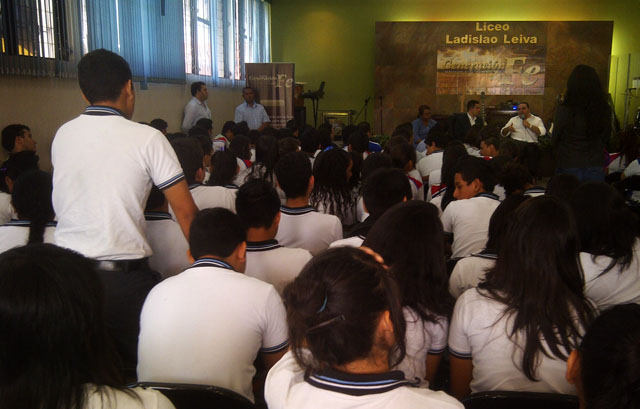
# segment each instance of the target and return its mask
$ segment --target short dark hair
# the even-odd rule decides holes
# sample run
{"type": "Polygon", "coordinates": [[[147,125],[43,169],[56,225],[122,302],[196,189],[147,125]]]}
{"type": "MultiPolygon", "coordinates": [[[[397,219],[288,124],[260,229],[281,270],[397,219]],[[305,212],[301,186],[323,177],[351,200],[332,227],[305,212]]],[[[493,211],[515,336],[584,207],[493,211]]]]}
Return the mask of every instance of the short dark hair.
{"type": "Polygon", "coordinates": [[[320,145],[320,140],[319,131],[313,128],[308,128],[310,129],[305,130],[300,137],[301,145],[301,150],[309,154],[314,154],[320,145]]]}
{"type": "Polygon", "coordinates": [[[210,178],[208,183],[212,186],[224,186],[232,184],[237,174],[238,168],[237,158],[233,152],[226,150],[228,151],[218,151],[214,153],[211,159],[211,166],[212,168],[210,178]]]}
{"type": "Polygon", "coordinates": [[[456,168],[455,173],[460,173],[462,178],[465,182],[470,183],[478,178],[483,185],[483,189],[487,192],[492,192],[496,183],[496,176],[486,160],[477,157],[469,156],[460,162],[456,168]]]}
{"type": "Polygon", "coordinates": [[[526,105],[527,108],[530,108],[529,103],[524,101],[522,101],[518,103],[518,105],[522,104],[526,105]]]}
{"type": "Polygon", "coordinates": [[[230,142],[229,146],[229,150],[233,152],[237,157],[244,160],[248,160],[251,158],[250,143],[248,136],[241,134],[237,134],[236,135],[234,131],[235,136],[230,142]]]}
{"type": "Polygon", "coordinates": [[[239,244],[246,241],[246,232],[239,217],[228,209],[222,208],[212,208],[199,211],[196,215],[190,227],[189,240],[189,246],[191,254],[194,259],[198,259],[206,255],[211,255],[224,258],[230,256],[239,244]]]}
{"type": "Polygon", "coordinates": [[[206,155],[212,155],[213,151],[213,146],[210,138],[209,135],[198,135],[196,138],[199,142],[203,150],[203,154],[206,155]]]}
{"type": "Polygon", "coordinates": [[[30,132],[30,128],[25,125],[21,124],[12,124],[5,127],[2,131],[2,145],[5,150],[9,152],[13,151],[15,144],[15,139],[22,136],[25,130],[30,132]]]}
{"type": "Polygon", "coordinates": [[[120,96],[122,89],[127,82],[132,79],[132,75],[129,65],[126,60],[117,54],[105,49],[99,49],[85,54],[78,64],[78,81],[82,92],[89,102],[92,104],[103,101],[116,101],[120,96]]]}
{"type": "Polygon", "coordinates": [[[226,121],[223,126],[221,130],[221,134],[224,135],[229,131],[233,132],[234,128],[236,125],[237,124],[233,121],[226,121]]]}
{"type": "Polygon", "coordinates": [[[361,153],[368,151],[369,142],[369,138],[365,132],[359,130],[353,133],[352,133],[349,139],[349,144],[354,151],[361,153]]]}
{"type": "Polygon", "coordinates": [[[184,173],[187,184],[194,184],[197,171],[203,167],[203,162],[204,154],[200,143],[197,139],[189,137],[183,137],[172,140],[171,144],[176,154],[184,173]]]}
{"type": "Polygon", "coordinates": [[[482,142],[488,147],[490,146],[494,146],[496,150],[499,150],[500,146],[500,142],[501,142],[499,138],[492,136],[490,136],[481,141],[482,142]]]}
{"type": "Polygon", "coordinates": [[[418,117],[421,117],[424,113],[425,110],[431,110],[431,108],[427,105],[420,105],[418,109],[418,117]]]}
{"type": "Polygon", "coordinates": [[[364,121],[362,122],[361,122],[357,125],[358,131],[363,132],[361,133],[367,134],[371,132],[371,126],[369,122],[364,121]]]}
{"type": "Polygon", "coordinates": [[[388,154],[381,152],[377,152],[369,155],[367,157],[363,162],[361,170],[361,177],[363,181],[371,174],[376,170],[382,168],[390,168],[394,165],[391,158],[388,154]]]}
{"type": "Polygon", "coordinates": [[[199,126],[195,125],[188,130],[188,137],[204,136],[208,136],[208,132],[206,129],[199,126]]]}
{"type": "Polygon", "coordinates": [[[410,200],[412,197],[412,192],[409,180],[401,170],[393,168],[382,168],[376,170],[363,181],[362,190],[363,201],[369,214],[374,218],[378,218],[385,212],[394,205],[401,202],[405,199],[410,200]]]}
{"type": "Polygon", "coordinates": [[[398,143],[400,144],[395,144],[389,149],[389,153],[392,159],[394,167],[402,169],[412,160],[414,167],[416,164],[416,153],[415,148],[407,143],[398,143]]]}
{"type": "Polygon", "coordinates": [[[526,167],[517,163],[512,162],[506,164],[498,174],[498,181],[504,188],[507,196],[511,195],[519,191],[524,192],[526,184],[534,184],[534,178],[526,167]]]}
{"type": "Polygon", "coordinates": [[[513,194],[504,199],[495,210],[490,219],[488,233],[488,239],[485,247],[487,249],[495,254],[500,250],[500,243],[513,214],[518,207],[531,197],[520,194],[513,194]]]}
{"type": "Polygon", "coordinates": [[[276,130],[276,137],[278,140],[282,140],[286,138],[293,138],[294,136],[293,131],[290,129],[285,127],[276,130]]]}
{"type": "Polygon", "coordinates": [[[164,120],[160,118],[157,118],[152,120],[149,124],[152,127],[160,131],[166,130],[168,127],[168,123],[164,120]]]}
{"type": "Polygon", "coordinates": [[[444,149],[447,145],[449,141],[449,137],[447,133],[441,130],[436,130],[432,129],[428,134],[424,141],[428,145],[435,143],[436,148],[444,149]]]}
{"type": "Polygon", "coordinates": [[[200,90],[202,86],[206,85],[204,82],[198,81],[191,84],[191,90],[190,88],[191,94],[191,95],[195,97],[196,93],[200,90]]]}
{"type": "Polygon", "coordinates": [[[243,121],[236,123],[232,130],[235,136],[242,135],[247,136],[250,130],[246,121],[243,121]]]}
{"type": "Polygon", "coordinates": [[[480,103],[479,101],[475,100],[469,100],[466,105],[467,111],[468,111],[473,108],[478,104],[480,103]]]}
{"type": "Polygon", "coordinates": [[[295,198],[304,196],[307,192],[307,190],[312,173],[312,167],[308,156],[303,152],[294,152],[287,154],[280,158],[275,167],[276,178],[280,187],[285,193],[287,198],[295,198]]]}
{"type": "Polygon", "coordinates": [[[343,140],[344,146],[348,146],[350,136],[353,133],[358,129],[355,125],[349,124],[342,128],[341,134],[343,140]]]}
{"type": "Polygon", "coordinates": [[[260,179],[252,179],[243,184],[238,190],[236,200],[236,210],[238,215],[244,223],[247,228],[269,228],[280,210],[280,200],[277,192],[273,186],[267,181],[260,179]]]}
{"type": "Polygon", "coordinates": [[[213,122],[211,119],[207,118],[201,118],[196,121],[195,125],[208,131],[212,131],[213,127],[213,122]]]}
{"type": "Polygon", "coordinates": [[[300,141],[293,137],[288,137],[279,140],[278,145],[279,155],[282,156],[288,153],[297,152],[300,147],[300,141]]]}

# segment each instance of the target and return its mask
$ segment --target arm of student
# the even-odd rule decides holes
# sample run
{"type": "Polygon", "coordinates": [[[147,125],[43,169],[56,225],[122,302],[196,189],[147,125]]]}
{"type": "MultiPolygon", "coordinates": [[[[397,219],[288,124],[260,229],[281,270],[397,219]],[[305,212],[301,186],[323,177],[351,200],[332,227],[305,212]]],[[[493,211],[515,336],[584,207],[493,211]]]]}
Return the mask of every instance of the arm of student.
{"type": "Polygon", "coordinates": [[[194,202],[185,180],[181,180],[181,181],[169,187],[163,191],[168,201],[176,216],[176,218],[188,242],[191,223],[198,210],[194,202]]]}
{"type": "Polygon", "coordinates": [[[428,353],[426,360],[426,374],[425,378],[431,386],[433,383],[441,360],[442,354],[434,354],[428,353]]]}
{"type": "Polygon", "coordinates": [[[283,348],[282,350],[270,353],[262,352],[259,353],[259,358],[264,366],[264,369],[267,371],[281,359],[284,354],[288,351],[288,348],[283,348]]]}
{"type": "Polygon", "coordinates": [[[472,377],[473,366],[471,358],[460,358],[450,354],[450,370],[451,394],[458,399],[461,399],[467,396],[471,393],[470,384],[472,377]]]}

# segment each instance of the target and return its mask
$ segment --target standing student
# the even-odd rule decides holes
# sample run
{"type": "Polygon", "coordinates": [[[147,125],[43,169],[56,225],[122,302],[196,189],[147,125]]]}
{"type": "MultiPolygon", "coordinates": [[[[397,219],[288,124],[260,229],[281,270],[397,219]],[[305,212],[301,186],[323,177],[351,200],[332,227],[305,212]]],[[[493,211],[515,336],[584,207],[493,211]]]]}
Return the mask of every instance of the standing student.
{"type": "Polygon", "coordinates": [[[333,148],[325,151],[318,155],[314,163],[313,171],[314,181],[314,188],[310,197],[310,204],[320,212],[337,216],[342,222],[343,227],[348,227],[356,224],[356,199],[354,193],[349,184],[352,174],[353,161],[348,153],[341,149],[337,149],[333,148]]]}
{"type": "Polygon", "coordinates": [[[571,350],[575,348],[593,316],[592,306],[583,295],[584,282],[577,259],[578,249],[578,236],[574,219],[567,205],[555,199],[544,196],[530,199],[516,211],[503,239],[495,266],[487,273],[486,278],[478,287],[467,290],[457,300],[450,326],[449,347],[451,354],[451,388],[453,395],[462,398],[470,393],[494,390],[508,390],[576,394],[575,388],[565,380],[566,360],[571,350]]]}
{"type": "Polygon", "coordinates": [[[399,294],[391,276],[375,258],[358,249],[344,247],[329,250],[314,258],[295,281],[286,288],[284,296],[287,312],[291,349],[272,369],[267,377],[265,388],[266,401],[270,409],[353,408],[462,408],[462,404],[444,393],[416,387],[417,383],[406,379],[401,371],[393,371],[390,364],[403,359],[405,350],[404,330],[405,324],[399,294]]]}
{"type": "Polygon", "coordinates": [[[314,179],[308,155],[304,152],[288,153],[277,162],[275,172],[279,187],[283,190],[287,197],[285,205],[280,207],[281,216],[276,238],[282,245],[295,248],[302,248],[308,250],[312,255],[316,255],[327,248],[333,242],[343,237],[342,224],[337,216],[317,212],[309,205],[309,198],[314,186],[314,179]]]}

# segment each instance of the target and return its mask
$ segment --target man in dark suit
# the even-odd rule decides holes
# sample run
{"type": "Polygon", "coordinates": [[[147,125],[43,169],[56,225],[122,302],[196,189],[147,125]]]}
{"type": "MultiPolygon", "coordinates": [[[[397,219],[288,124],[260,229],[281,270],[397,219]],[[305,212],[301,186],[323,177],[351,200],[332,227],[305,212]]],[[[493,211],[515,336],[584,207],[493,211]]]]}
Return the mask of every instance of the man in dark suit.
{"type": "Polygon", "coordinates": [[[463,113],[459,114],[455,114],[453,125],[453,139],[456,140],[463,141],[466,134],[473,125],[475,125],[481,110],[480,102],[476,100],[470,100],[467,104],[467,110],[466,114],[463,113]]]}

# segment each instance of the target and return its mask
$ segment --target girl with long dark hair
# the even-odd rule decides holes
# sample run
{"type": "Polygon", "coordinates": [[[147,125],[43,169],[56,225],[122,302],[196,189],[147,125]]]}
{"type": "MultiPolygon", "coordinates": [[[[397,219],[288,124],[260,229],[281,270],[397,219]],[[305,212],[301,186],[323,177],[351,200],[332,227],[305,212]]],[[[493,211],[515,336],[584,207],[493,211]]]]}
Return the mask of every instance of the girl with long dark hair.
{"type": "Polygon", "coordinates": [[[313,173],[315,181],[315,185],[310,197],[310,201],[311,205],[321,212],[337,216],[345,227],[355,224],[356,220],[356,198],[354,192],[349,183],[352,176],[353,161],[348,153],[341,149],[333,148],[319,154],[314,162],[313,169],[313,173]]]}

